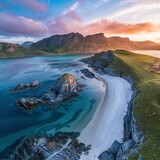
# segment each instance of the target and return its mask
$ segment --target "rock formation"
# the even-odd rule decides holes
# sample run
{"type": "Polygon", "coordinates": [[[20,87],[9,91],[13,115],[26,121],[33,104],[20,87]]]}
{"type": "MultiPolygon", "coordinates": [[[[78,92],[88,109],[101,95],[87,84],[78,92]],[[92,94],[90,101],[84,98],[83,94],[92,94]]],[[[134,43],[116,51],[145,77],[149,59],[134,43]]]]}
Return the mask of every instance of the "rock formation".
{"type": "Polygon", "coordinates": [[[10,92],[14,92],[22,90],[29,88],[35,88],[41,85],[39,81],[35,80],[37,81],[34,81],[29,84],[22,84],[22,83],[17,86],[13,89],[10,90],[10,92]]]}
{"type": "Polygon", "coordinates": [[[79,134],[77,133],[66,133],[58,132],[52,137],[48,137],[34,136],[24,139],[23,139],[17,144],[16,145],[17,147],[7,148],[10,150],[11,154],[12,155],[5,154],[5,150],[2,152],[4,153],[2,157],[0,154],[0,158],[16,160],[42,160],[46,159],[51,160],[79,160],[82,153],[86,153],[87,155],[89,148],[90,150],[90,146],[85,146],[85,144],[81,143],[76,139],[79,134]],[[13,149],[16,148],[16,150],[13,149]]]}
{"type": "Polygon", "coordinates": [[[84,37],[82,34],[78,33],[73,33],[72,31],[72,33],[60,35],[54,35],[48,38],[43,39],[35,43],[31,42],[24,42],[23,44],[19,45],[18,44],[2,43],[0,41],[0,57],[20,57],[27,56],[44,55],[60,53],[68,54],[73,53],[71,54],[80,53],[98,53],[103,51],[112,50],[160,50],[160,44],[150,41],[132,41],[128,38],[118,37],[117,36],[108,38],[102,33],[100,33],[92,35],[88,35],[84,37]]]}
{"type": "Polygon", "coordinates": [[[80,60],[81,61],[88,64],[92,67],[96,69],[104,69],[117,60],[117,59],[112,52],[113,51],[108,51],[106,52],[102,52],[98,54],[97,54],[94,56],[80,60]]]}
{"type": "Polygon", "coordinates": [[[86,77],[91,78],[91,79],[94,78],[98,79],[95,75],[95,74],[90,71],[88,70],[90,69],[83,69],[81,70],[80,70],[82,74],[86,77]]]}
{"type": "Polygon", "coordinates": [[[54,107],[61,102],[72,98],[78,96],[78,94],[82,89],[82,85],[76,82],[75,78],[70,74],[64,74],[63,76],[57,79],[54,85],[51,89],[45,91],[41,97],[41,98],[32,97],[26,98],[22,98],[18,101],[18,105],[28,111],[29,111],[35,108],[36,105],[41,104],[49,106],[54,107]]]}

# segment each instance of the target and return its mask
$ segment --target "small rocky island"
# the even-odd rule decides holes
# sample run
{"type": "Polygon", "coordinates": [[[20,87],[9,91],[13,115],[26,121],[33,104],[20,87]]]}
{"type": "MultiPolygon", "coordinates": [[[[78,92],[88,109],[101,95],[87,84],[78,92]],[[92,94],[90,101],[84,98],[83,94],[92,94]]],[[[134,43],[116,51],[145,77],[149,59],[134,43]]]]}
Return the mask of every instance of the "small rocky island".
{"type": "MultiPolygon", "coordinates": [[[[55,107],[56,106],[60,103],[64,101],[68,100],[77,96],[80,91],[82,91],[82,89],[83,85],[79,84],[74,77],[70,74],[66,73],[56,80],[55,84],[50,88],[52,89],[47,89],[40,98],[36,97],[21,98],[18,100],[18,104],[19,106],[24,108],[27,111],[29,111],[33,109],[38,105],[46,105],[51,107],[55,107]]],[[[18,85],[14,90],[13,88],[12,92],[15,91],[21,90],[27,87],[25,86],[27,85],[18,85]]],[[[29,85],[26,86],[32,86],[33,84],[29,85]]],[[[38,84],[40,83],[35,83],[38,84]]]]}
{"type": "Polygon", "coordinates": [[[24,84],[22,83],[17,86],[9,91],[12,92],[10,93],[14,92],[26,89],[31,88],[35,88],[40,86],[42,84],[40,82],[36,80],[37,81],[30,82],[32,83],[24,84]]]}

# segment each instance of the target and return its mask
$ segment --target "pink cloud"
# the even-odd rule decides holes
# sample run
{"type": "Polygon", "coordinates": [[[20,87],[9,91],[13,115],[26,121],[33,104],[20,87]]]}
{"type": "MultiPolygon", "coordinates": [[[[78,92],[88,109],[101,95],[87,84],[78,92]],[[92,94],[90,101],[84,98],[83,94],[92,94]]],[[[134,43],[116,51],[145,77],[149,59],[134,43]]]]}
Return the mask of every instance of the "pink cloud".
{"type": "Polygon", "coordinates": [[[106,19],[102,19],[96,22],[85,24],[82,23],[80,19],[78,21],[78,19],[71,16],[69,17],[71,18],[70,20],[66,19],[66,17],[59,16],[53,23],[50,23],[49,28],[52,34],[55,33],[77,32],[79,32],[85,35],[90,34],[92,34],[102,32],[106,34],[130,34],[147,33],[151,32],[158,31],[160,30],[160,25],[158,25],[151,23],[124,23],[116,21],[110,21],[106,19]]]}
{"type": "Polygon", "coordinates": [[[107,34],[107,33],[114,34],[135,34],[145,32],[145,33],[157,31],[160,29],[160,25],[156,25],[151,23],[124,23],[116,21],[110,21],[106,19],[102,19],[102,20],[92,23],[86,25],[83,27],[87,29],[84,31],[91,32],[99,32],[99,31],[103,32],[107,34]]]}
{"type": "Polygon", "coordinates": [[[28,18],[7,13],[0,13],[0,33],[2,34],[13,35],[44,36],[55,34],[59,34],[71,32],[79,32],[85,35],[97,33],[102,32],[107,35],[108,34],[113,34],[117,35],[124,34],[132,35],[142,33],[146,33],[158,31],[160,30],[160,26],[158,23],[158,25],[151,23],[124,23],[116,21],[112,21],[105,19],[99,20],[99,21],[86,24],[84,24],[78,14],[74,11],[71,11],[66,14],[61,15],[51,21],[51,20],[45,23],[39,20],[35,20],[28,18]]]}
{"type": "Polygon", "coordinates": [[[73,32],[77,30],[77,31],[81,29],[79,28],[82,24],[81,19],[75,11],[70,11],[65,14],[61,15],[57,17],[56,18],[55,20],[51,21],[48,22],[47,26],[50,33],[51,34],[60,33],[73,32]]]}
{"type": "Polygon", "coordinates": [[[47,11],[47,7],[46,3],[40,2],[39,2],[36,0],[11,0],[14,2],[18,3],[24,7],[30,9],[34,11],[41,12],[46,12],[47,11]]]}
{"type": "Polygon", "coordinates": [[[35,21],[31,19],[25,17],[13,15],[13,14],[4,13],[0,13],[0,33],[12,35],[24,35],[37,36],[44,35],[46,33],[47,29],[45,25],[40,21],[35,21]]]}

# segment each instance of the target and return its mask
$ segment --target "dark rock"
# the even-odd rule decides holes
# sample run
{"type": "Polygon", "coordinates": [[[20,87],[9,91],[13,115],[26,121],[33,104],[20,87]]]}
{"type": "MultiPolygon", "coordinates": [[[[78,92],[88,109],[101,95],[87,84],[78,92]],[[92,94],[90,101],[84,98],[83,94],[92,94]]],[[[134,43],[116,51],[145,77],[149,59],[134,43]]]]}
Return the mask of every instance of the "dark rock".
{"type": "Polygon", "coordinates": [[[14,92],[22,90],[29,88],[35,88],[41,85],[42,84],[38,81],[34,81],[29,84],[20,84],[16,87],[13,89],[12,88],[10,92],[14,92]]]}
{"type": "Polygon", "coordinates": [[[115,159],[115,155],[112,153],[108,151],[106,151],[101,154],[100,155],[98,158],[100,159],[98,160],[114,160],[115,159]]]}
{"type": "Polygon", "coordinates": [[[21,98],[18,102],[18,104],[21,108],[22,106],[25,110],[29,111],[35,108],[36,105],[40,104],[44,104],[45,102],[41,99],[39,99],[34,97],[32,98],[21,98]]]}
{"type": "Polygon", "coordinates": [[[90,66],[97,69],[101,69],[102,70],[107,67],[111,64],[115,62],[116,62],[117,59],[112,52],[113,51],[105,51],[107,52],[102,52],[98,54],[96,54],[92,57],[86,58],[79,61],[81,61],[86,63],[90,65],[92,65],[90,66]]]}
{"type": "Polygon", "coordinates": [[[125,115],[124,120],[124,141],[128,141],[132,136],[132,132],[131,123],[131,117],[130,117],[127,115],[125,115]]]}
{"type": "Polygon", "coordinates": [[[131,139],[127,141],[122,145],[123,149],[124,152],[128,150],[133,146],[134,146],[135,143],[134,140],[131,139]]]}
{"type": "Polygon", "coordinates": [[[115,140],[112,145],[109,149],[110,152],[114,154],[118,154],[117,153],[121,145],[121,143],[116,140],[115,140]]]}
{"type": "Polygon", "coordinates": [[[92,79],[92,78],[96,78],[96,76],[94,75],[95,74],[90,71],[88,70],[90,69],[83,69],[79,71],[82,71],[80,72],[84,74],[84,76],[85,76],[92,79]]]}
{"type": "Polygon", "coordinates": [[[7,159],[18,160],[42,160],[46,159],[51,160],[79,160],[82,153],[86,153],[88,150],[87,146],[85,146],[85,144],[80,143],[73,137],[77,134],[71,133],[58,133],[52,137],[42,137],[34,136],[24,139],[20,142],[17,145],[16,149],[11,152],[14,152],[9,155],[3,155],[0,159],[5,159],[7,156],[7,159]]]}
{"type": "Polygon", "coordinates": [[[117,153],[116,158],[115,160],[123,160],[124,154],[123,149],[124,148],[120,147],[117,153]]]}

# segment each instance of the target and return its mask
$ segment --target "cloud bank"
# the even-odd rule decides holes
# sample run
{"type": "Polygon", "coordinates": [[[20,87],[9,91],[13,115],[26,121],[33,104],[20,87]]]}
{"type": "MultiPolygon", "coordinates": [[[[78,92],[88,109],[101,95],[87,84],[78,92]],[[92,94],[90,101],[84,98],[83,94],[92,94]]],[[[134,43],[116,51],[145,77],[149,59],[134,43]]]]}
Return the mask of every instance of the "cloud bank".
{"type": "Polygon", "coordinates": [[[147,22],[145,23],[124,23],[117,21],[113,21],[105,19],[102,19],[98,21],[90,23],[84,24],[83,23],[78,15],[74,11],[70,10],[64,15],[58,16],[56,19],[48,21],[45,23],[39,20],[35,20],[21,16],[17,16],[13,14],[4,13],[0,13],[0,32],[1,34],[5,34],[31,36],[43,36],[51,34],[58,34],[72,32],[79,32],[85,35],[87,34],[91,34],[95,33],[102,32],[106,34],[129,34],[148,33],[158,31],[160,30],[160,25],[147,22]]]}

